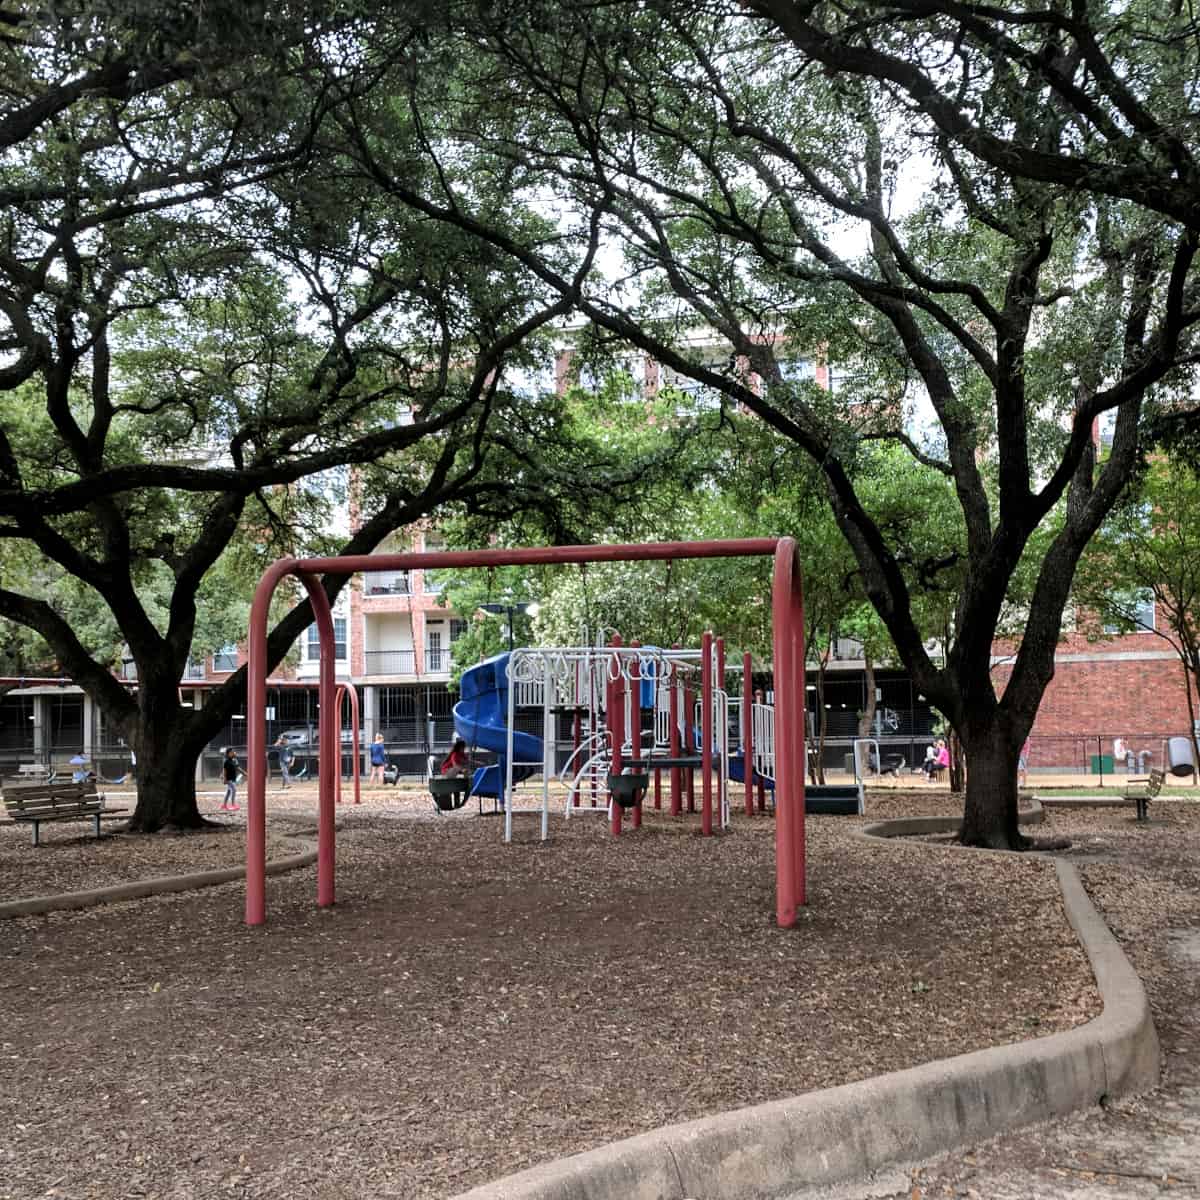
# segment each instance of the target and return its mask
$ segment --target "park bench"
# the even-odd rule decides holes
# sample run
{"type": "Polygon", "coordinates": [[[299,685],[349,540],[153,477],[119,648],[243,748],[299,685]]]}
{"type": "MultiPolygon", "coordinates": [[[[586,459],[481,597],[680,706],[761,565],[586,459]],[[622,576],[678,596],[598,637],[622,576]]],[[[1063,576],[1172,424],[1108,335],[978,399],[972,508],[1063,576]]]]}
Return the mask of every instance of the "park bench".
{"type": "Polygon", "coordinates": [[[1148,778],[1143,780],[1128,780],[1124,793],[1124,799],[1134,803],[1136,810],[1136,820],[1145,822],[1148,818],[1148,806],[1150,801],[1158,796],[1165,782],[1165,771],[1152,769],[1148,778]]]}
{"type": "Polygon", "coordinates": [[[102,817],[123,813],[125,809],[108,809],[105,805],[105,797],[97,792],[94,782],[72,783],[30,782],[23,780],[6,780],[2,786],[4,804],[8,817],[15,822],[30,822],[33,827],[33,846],[40,845],[40,824],[47,822],[86,819],[94,820],[96,836],[100,836],[100,822],[102,817]]]}

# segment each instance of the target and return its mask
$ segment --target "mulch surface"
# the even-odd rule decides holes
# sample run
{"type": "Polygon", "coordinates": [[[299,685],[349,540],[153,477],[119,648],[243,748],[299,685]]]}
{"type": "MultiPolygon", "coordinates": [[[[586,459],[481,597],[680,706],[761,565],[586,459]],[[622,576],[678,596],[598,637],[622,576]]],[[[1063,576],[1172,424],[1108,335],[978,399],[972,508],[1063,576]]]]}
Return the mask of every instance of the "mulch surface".
{"type": "Polygon", "coordinates": [[[1162,1082],[1155,1090],[1011,1133],[915,1167],[896,1189],[871,1185],[848,1189],[844,1196],[893,1200],[973,1197],[979,1200],[1129,1200],[1162,1196],[1200,1197],[1200,803],[1161,800],[1152,805],[1149,823],[1136,823],[1130,808],[1052,810],[1043,830],[1072,839],[1072,848],[1063,855],[1077,866],[1088,891],[1123,946],[1146,988],[1162,1050],[1162,1082]]]}
{"type": "MultiPolygon", "coordinates": [[[[703,840],[693,822],[650,816],[641,832],[611,840],[600,820],[552,821],[550,842],[538,843],[526,817],[514,845],[503,846],[497,821],[464,812],[432,820],[428,798],[384,789],[339,812],[337,908],[317,911],[312,868],[268,880],[268,926],[244,928],[241,884],[69,913],[0,922],[0,1198],[44,1197],[448,1197],[508,1172],[673,1122],[881,1073],[961,1052],[1071,1027],[1100,1011],[1090,971],[1064,916],[1048,858],[976,854],[855,837],[857,818],[808,818],[809,904],[794,931],[774,927],[773,823],[735,815],[731,834],[703,840]]],[[[17,863],[24,895],[101,885],[107,873],[164,874],[239,861],[241,831],[96,843],[63,829],[35,852],[22,829],[0,828],[0,879],[17,863]]],[[[269,798],[277,853],[294,850],[285,833],[312,825],[315,791],[269,798]]],[[[955,809],[956,801],[934,793],[872,802],[868,818],[955,809]]],[[[1078,812],[1063,821],[1081,832],[1119,817],[1078,812]]],[[[1097,849],[1090,859],[1102,885],[1106,863],[1097,849]]]]}

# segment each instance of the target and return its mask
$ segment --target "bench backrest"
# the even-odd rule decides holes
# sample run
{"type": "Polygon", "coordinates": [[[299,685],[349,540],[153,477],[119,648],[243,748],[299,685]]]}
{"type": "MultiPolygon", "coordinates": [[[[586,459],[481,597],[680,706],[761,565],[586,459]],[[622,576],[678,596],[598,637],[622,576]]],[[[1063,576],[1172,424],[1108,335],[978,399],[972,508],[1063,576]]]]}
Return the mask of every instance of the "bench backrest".
{"type": "Polygon", "coordinates": [[[25,816],[38,815],[55,815],[59,813],[97,811],[103,808],[104,797],[98,794],[94,782],[66,783],[29,782],[25,780],[5,780],[2,786],[4,805],[9,813],[25,816]]]}
{"type": "Polygon", "coordinates": [[[1165,780],[1165,772],[1157,769],[1152,769],[1150,773],[1147,785],[1147,793],[1152,796],[1157,796],[1163,787],[1165,780]]]}

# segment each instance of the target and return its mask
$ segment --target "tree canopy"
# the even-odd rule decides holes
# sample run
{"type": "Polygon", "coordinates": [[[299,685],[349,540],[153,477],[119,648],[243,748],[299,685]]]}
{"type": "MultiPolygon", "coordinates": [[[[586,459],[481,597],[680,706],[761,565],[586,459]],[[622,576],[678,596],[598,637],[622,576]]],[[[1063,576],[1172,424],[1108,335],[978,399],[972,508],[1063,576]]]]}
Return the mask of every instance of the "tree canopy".
{"type": "MultiPolygon", "coordinates": [[[[597,459],[604,488],[581,479],[571,448],[559,434],[557,403],[513,383],[538,353],[537,334],[570,306],[514,260],[378,191],[364,193],[341,165],[331,75],[352,82],[346,59],[367,32],[333,5],[327,21],[320,7],[156,10],[81,3],[28,11],[11,20],[2,48],[12,72],[0,190],[6,197],[0,243],[0,615],[40,635],[58,664],[94,697],[139,755],[137,829],[196,822],[193,763],[242,695],[240,671],[197,711],[180,706],[176,689],[188,657],[230,626],[259,571],[282,553],[368,552],[389,532],[452,502],[498,520],[527,509],[552,519],[567,491],[577,512],[602,491],[619,499],[632,473],[597,459]],[[110,672],[118,644],[138,667],[133,695],[110,672]],[[338,533],[328,514],[339,502],[355,508],[354,528],[338,533]]],[[[272,662],[279,661],[312,617],[307,602],[285,605],[269,638],[272,662]]],[[[393,120],[388,127],[391,152],[421,160],[421,132],[393,120]]],[[[515,205],[503,217],[526,234],[540,219],[515,205]]]]}
{"type": "MultiPolygon", "coordinates": [[[[0,439],[0,512],[9,540],[27,542],[104,598],[139,661],[178,669],[195,628],[195,585],[241,529],[250,547],[297,525],[315,490],[300,483],[353,465],[366,481],[367,521],[345,549],[359,549],[433,505],[453,500],[496,521],[523,509],[561,517],[553,537],[577,526],[582,493],[631,485],[620,456],[584,466],[560,431],[561,403],[507,386],[506,367],[536,353],[537,334],[568,313],[656,362],[667,380],[705,391],[718,426],[747,413],[814,468],[869,601],[917,686],[950,720],[969,758],[965,841],[1016,846],[1016,758],[1054,668],[1054,648],[1080,556],[1135,472],[1144,422],[1187,405],[1195,367],[1197,210],[1192,102],[1198,47],[1186,13],[1137,3],[1003,10],[943,3],[793,4],[767,0],[597,5],[575,1],[252,8],[230,26],[250,50],[224,66],[225,29],[173,8],[161,37],[107,4],[75,1],[17,21],[4,45],[18,82],[0,191],[10,199],[0,271],[0,388],[35,388],[39,413],[25,433],[28,463],[0,439]],[[866,488],[877,446],[890,447],[956,505],[918,537],[866,488]],[[125,561],[165,563],[176,580],[164,633],[143,609],[125,561]],[[992,643],[1006,612],[1027,614],[1004,693],[991,683],[992,643]],[[49,19],[80,31],[61,54],[44,52],[49,19]],[[196,536],[186,547],[152,536],[152,513],[196,536]],[[1095,422],[1113,414],[1112,451],[1096,455],[1095,422]],[[832,389],[814,382],[813,363],[836,367],[832,389]],[[184,445],[221,446],[201,463],[185,458],[184,445]],[[566,508],[547,494],[576,473],[566,508]],[[936,654],[928,638],[935,609],[943,631],[936,654]]],[[[75,676],[99,695],[111,686],[51,605],[11,588],[0,592],[0,613],[40,629],[75,676]]],[[[277,656],[308,618],[299,608],[274,631],[277,656]]]]}
{"type": "Polygon", "coordinates": [[[1196,345],[1195,200],[1164,175],[1188,132],[1186,67],[1195,54],[1144,36],[1151,13],[1122,6],[1094,19],[1030,11],[1006,24],[1004,15],[900,6],[900,30],[890,34],[885,6],[657,3],[635,6],[517,1],[499,6],[464,3],[451,11],[468,41],[451,78],[414,79],[405,98],[438,161],[472,164],[472,189],[439,176],[415,187],[350,124],[350,153],[390,194],[507,252],[600,327],[756,416],[819,464],[830,503],[874,606],[917,685],[961,736],[969,765],[965,840],[1017,846],[1015,762],[1047,682],[1077,560],[1134,470],[1143,416],[1188,392],[1196,345]],[[947,480],[959,506],[963,544],[943,559],[926,554],[917,578],[955,577],[956,598],[943,660],[932,659],[895,538],[870,512],[856,486],[856,458],[875,441],[889,441],[947,480]],[[1033,538],[1049,526],[1007,690],[998,697],[990,676],[992,641],[1033,538]],[[558,238],[520,238],[499,227],[478,195],[480,178],[558,201],[558,238]],[[797,381],[788,366],[798,350],[850,369],[839,395],[797,381]],[[581,256],[563,249],[598,227],[621,261],[580,277],[581,256]],[[1111,454],[1098,460],[1093,442],[1096,418],[1116,414],[1111,454]],[[1142,117],[1154,112],[1179,126],[1147,125],[1160,141],[1143,153],[1142,117]],[[892,69],[889,53],[936,81],[934,89],[892,69]],[[696,329],[728,350],[716,360],[696,350],[696,329]],[[924,407],[932,416],[933,436],[914,437],[912,416],[924,407]],[[953,89],[960,120],[953,122],[938,97],[953,89]]]}

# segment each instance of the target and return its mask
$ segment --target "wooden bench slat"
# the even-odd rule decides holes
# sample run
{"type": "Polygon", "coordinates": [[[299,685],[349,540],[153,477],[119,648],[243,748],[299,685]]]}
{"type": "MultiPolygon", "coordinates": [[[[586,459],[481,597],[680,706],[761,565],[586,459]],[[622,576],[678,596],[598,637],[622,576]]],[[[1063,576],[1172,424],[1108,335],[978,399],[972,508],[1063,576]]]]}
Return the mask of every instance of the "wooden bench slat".
{"type": "Polygon", "coordinates": [[[21,804],[7,807],[8,812],[16,818],[23,816],[41,815],[52,816],[80,812],[103,811],[104,803],[98,798],[86,803],[72,803],[37,802],[30,804],[21,804]]]}
{"type": "Polygon", "coordinates": [[[49,822],[86,819],[95,822],[96,836],[100,835],[100,820],[107,815],[111,815],[105,807],[105,796],[97,792],[94,781],[63,783],[31,782],[23,781],[4,781],[0,787],[7,816],[13,821],[31,824],[33,829],[33,845],[38,846],[40,825],[49,822]]]}
{"type": "Polygon", "coordinates": [[[1159,795],[1165,782],[1165,771],[1154,769],[1146,780],[1127,780],[1123,798],[1134,803],[1136,810],[1136,817],[1139,822],[1147,819],[1149,802],[1159,795]]]}

